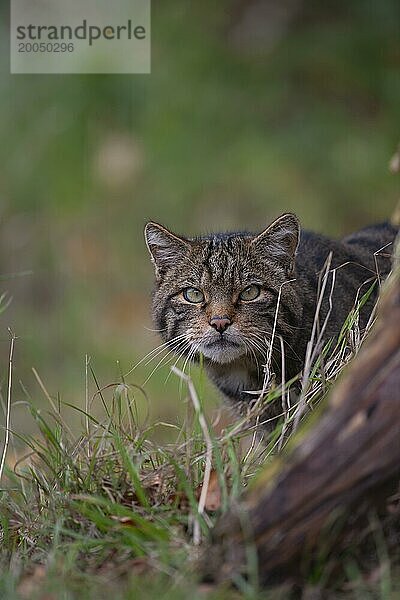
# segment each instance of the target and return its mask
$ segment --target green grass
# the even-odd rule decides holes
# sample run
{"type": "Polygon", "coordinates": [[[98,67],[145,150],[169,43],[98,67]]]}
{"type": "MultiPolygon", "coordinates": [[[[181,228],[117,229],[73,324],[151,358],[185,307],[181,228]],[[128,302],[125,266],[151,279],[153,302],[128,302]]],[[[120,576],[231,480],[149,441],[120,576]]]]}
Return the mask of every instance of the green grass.
{"type": "MultiPolygon", "coordinates": [[[[85,432],[73,438],[59,410],[38,411],[30,400],[25,401],[27,410],[37,426],[39,435],[21,437],[28,451],[27,456],[20,458],[14,470],[5,469],[6,488],[1,495],[3,566],[14,556],[23,572],[44,564],[50,581],[55,574],[65,580],[90,580],[102,572],[105,579],[113,580],[113,564],[117,565],[118,573],[126,578],[135,567],[161,580],[168,576],[169,585],[176,586],[197,556],[197,550],[192,543],[194,530],[198,527],[203,541],[207,536],[216,516],[198,513],[199,489],[203,478],[204,442],[198,424],[199,413],[192,415],[190,427],[187,422],[177,432],[176,443],[160,447],[148,437],[152,428],[146,428],[135,418],[136,402],[129,385],[121,384],[102,393],[105,416],[101,421],[85,412],[85,432]]],[[[214,440],[219,482],[225,493],[223,503],[226,508],[244,483],[240,475],[236,439],[214,440]],[[235,462],[237,466],[233,472],[230,466],[235,462]]],[[[11,585],[9,576],[4,578],[3,585],[11,585]]]]}
{"type": "MultiPolygon", "coordinates": [[[[313,363],[308,379],[296,403],[287,409],[284,418],[262,442],[256,437],[257,423],[262,421],[266,403],[280,401],[294,382],[288,382],[283,388],[272,383],[245,416],[228,426],[217,435],[203,409],[202,400],[190,377],[175,369],[172,377],[180,377],[186,396],[186,417],[182,425],[149,423],[146,414],[147,398],[138,387],[123,380],[100,389],[94,372],[87,361],[87,392],[83,408],[73,406],[82,420],[82,431],[75,435],[63,415],[63,401],[49,395],[40,377],[36,374],[49,403],[46,409],[38,409],[28,394],[23,402],[27,417],[35,423],[36,433],[26,436],[12,429],[11,443],[6,447],[8,460],[2,476],[0,496],[1,573],[0,578],[0,597],[5,599],[44,598],[58,599],[105,598],[111,594],[116,598],[205,598],[288,598],[290,586],[262,591],[258,589],[257,558],[252,547],[247,548],[247,580],[238,575],[234,589],[227,586],[215,587],[202,583],[199,562],[215,522],[240,495],[259,470],[285,448],[293,433],[298,416],[302,417],[306,407],[323,407],[322,400],[347,363],[357,353],[362,340],[356,336],[358,311],[370,293],[370,288],[359,301],[344,325],[336,346],[323,348],[324,360],[319,356],[313,363]],[[168,426],[175,430],[175,441],[161,445],[152,435],[156,426],[168,426]],[[212,505],[212,493],[218,493],[212,505]]],[[[334,586],[328,578],[332,548],[328,544],[306,579],[306,588],[325,589],[325,595],[355,597],[392,598],[394,586],[384,534],[379,527],[374,527],[379,571],[372,584],[366,578],[357,554],[347,557],[342,566],[343,573],[334,586]]],[[[12,406],[9,394],[3,401],[5,410],[12,406]]]]}

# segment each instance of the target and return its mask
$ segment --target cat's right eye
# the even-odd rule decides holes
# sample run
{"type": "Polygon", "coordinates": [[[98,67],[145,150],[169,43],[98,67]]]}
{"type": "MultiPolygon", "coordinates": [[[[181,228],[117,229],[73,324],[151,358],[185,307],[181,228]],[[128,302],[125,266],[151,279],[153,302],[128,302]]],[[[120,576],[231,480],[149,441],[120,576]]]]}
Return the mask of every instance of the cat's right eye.
{"type": "Polygon", "coordinates": [[[252,301],[259,297],[260,295],[261,289],[259,285],[253,284],[251,285],[250,285],[242,291],[239,295],[240,300],[247,302],[252,301]]]}
{"type": "Polygon", "coordinates": [[[193,287],[190,287],[183,290],[183,296],[186,301],[194,304],[198,304],[204,302],[204,295],[202,291],[198,289],[193,287]]]}

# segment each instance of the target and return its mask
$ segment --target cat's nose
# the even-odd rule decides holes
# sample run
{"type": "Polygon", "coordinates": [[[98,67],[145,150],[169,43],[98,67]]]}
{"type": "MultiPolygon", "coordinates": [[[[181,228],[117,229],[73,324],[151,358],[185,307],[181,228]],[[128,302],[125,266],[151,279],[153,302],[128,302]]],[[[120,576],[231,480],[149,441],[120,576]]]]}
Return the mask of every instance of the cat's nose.
{"type": "Polygon", "coordinates": [[[214,328],[221,334],[231,325],[232,321],[226,316],[215,316],[210,319],[209,324],[214,328]]]}

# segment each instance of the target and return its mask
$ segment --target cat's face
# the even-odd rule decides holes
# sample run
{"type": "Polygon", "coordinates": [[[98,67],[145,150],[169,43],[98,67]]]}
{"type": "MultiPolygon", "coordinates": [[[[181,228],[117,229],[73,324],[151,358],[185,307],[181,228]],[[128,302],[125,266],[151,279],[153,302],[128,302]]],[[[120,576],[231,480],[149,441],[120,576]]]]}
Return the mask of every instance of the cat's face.
{"type": "Polygon", "coordinates": [[[156,270],[156,285],[153,297],[153,317],[162,336],[177,353],[194,358],[201,354],[212,362],[224,364],[240,359],[244,356],[265,355],[274,325],[278,296],[280,296],[277,330],[280,334],[285,335],[285,324],[290,323],[296,299],[290,281],[293,276],[294,261],[299,235],[299,225],[295,215],[287,214],[282,216],[259,235],[237,233],[212,235],[193,239],[179,237],[156,223],[148,223],[145,229],[145,238],[156,270]]]}

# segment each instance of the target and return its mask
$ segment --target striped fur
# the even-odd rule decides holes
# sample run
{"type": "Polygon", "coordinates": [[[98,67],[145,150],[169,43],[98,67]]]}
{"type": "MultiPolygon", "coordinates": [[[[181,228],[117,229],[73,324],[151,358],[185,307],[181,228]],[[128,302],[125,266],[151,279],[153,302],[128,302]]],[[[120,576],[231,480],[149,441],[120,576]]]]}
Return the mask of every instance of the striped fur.
{"type": "MultiPolygon", "coordinates": [[[[310,232],[300,232],[298,220],[293,214],[284,214],[258,235],[243,232],[223,233],[193,238],[177,236],[156,223],[148,223],[145,230],[145,238],[156,271],[156,283],[153,295],[153,318],[165,342],[189,360],[198,360],[201,352],[209,376],[227,398],[235,403],[248,403],[253,396],[247,392],[261,389],[264,376],[263,364],[267,361],[276,311],[277,315],[275,335],[272,353],[272,368],[277,378],[292,377],[301,371],[314,318],[320,274],[328,255],[332,253],[331,269],[335,269],[335,284],[331,309],[327,298],[323,301],[320,316],[321,323],[329,309],[330,313],[324,337],[325,341],[336,336],[360,292],[366,291],[374,279],[382,280],[390,270],[390,254],[397,227],[388,223],[372,226],[340,241],[335,241],[310,232]],[[260,297],[248,302],[241,301],[238,294],[252,283],[261,287],[260,297]],[[193,305],[184,299],[183,291],[191,286],[204,293],[204,301],[193,305]],[[210,325],[210,318],[223,315],[231,320],[231,325],[221,334],[210,325]],[[284,349],[285,374],[281,372],[281,338],[284,349]]],[[[374,293],[361,314],[360,326],[364,328],[375,300],[374,293]]]]}

